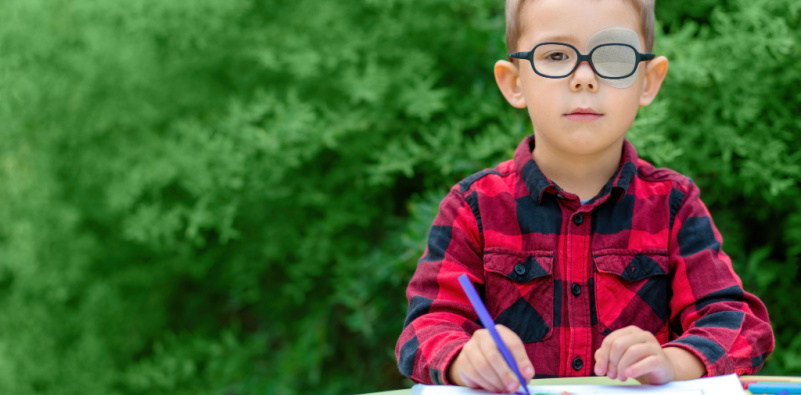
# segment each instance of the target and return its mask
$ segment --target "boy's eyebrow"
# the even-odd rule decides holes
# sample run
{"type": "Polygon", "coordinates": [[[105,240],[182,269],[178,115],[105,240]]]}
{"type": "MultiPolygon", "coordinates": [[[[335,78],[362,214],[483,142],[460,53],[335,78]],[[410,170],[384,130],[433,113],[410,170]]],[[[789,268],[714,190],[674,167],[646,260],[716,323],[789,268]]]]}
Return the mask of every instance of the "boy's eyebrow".
{"type": "Polygon", "coordinates": [[[538,41],[539,42],[577,42],[579,41],[575,36],[558,34],[559,35],[553,35],[541,37],[538,41]]]}

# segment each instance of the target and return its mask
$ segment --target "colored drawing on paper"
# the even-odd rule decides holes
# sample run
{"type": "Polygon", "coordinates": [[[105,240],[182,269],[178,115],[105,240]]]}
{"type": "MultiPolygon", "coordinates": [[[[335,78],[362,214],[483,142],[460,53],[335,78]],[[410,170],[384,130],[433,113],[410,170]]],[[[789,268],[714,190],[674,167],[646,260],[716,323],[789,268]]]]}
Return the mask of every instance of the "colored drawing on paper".
{"type": "MultiPolygon", "coordinates": [[[[531,395],[609,395],[613,393],[608,390],[598,391],[591,390],[587,392],[531,392],[531,395]]],[[[705,395],[704,390],[677,390],[673,391],[661,391],[657,393],[660,395],[705,395]]],[[[629,393],[631,390],[621,386],[618,390],[617,394],[623,395],[629,393]]],[[[526,394],[523,392],[517,391],[516,395],[526,394]]]]}

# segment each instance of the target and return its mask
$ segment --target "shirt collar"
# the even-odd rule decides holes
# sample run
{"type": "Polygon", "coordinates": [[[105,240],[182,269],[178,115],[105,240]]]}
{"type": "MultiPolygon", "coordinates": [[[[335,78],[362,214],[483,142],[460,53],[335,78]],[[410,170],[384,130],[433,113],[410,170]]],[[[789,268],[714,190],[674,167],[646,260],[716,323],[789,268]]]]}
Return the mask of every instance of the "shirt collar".
{"type": "MultiPolygon", "coordinates": [[[[523,139],[515,151],[513,160],[532,198],[538,202],[542,202],[543,194],[547,192],[555,195],[562,189],[546,177],[541,171],[533,159],[531,154],[534,148],[534,135],[532,134],[523,139]]],[[[628,140],[624,139],[620,164],[618,169],[601,190],[598,197],[604,196],[614,190],[619,190],[618,201],[626,193],[627,189],[637,172],[636,165],[638,158],[636,150],[628,140]]]]}

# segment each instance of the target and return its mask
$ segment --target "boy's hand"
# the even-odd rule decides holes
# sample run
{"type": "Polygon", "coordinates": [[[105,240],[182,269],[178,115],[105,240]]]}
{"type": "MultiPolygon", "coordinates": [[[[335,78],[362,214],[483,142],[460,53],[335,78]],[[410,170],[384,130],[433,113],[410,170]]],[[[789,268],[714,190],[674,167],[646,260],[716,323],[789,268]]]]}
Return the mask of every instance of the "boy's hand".
{"type": "MultiPolygon", "coordinates": [[[[520,384],[515,374],[510,369],[489,333],[486,329],[480,329],[475,332],[471,338],[464,346],[454,361],[449,367],[447,372],[451,382],[459,385],[476,389],[480,388],[497,393],[506,392],[514,392],[519,388],[520,384]]],[[[496,329],[513,356],[523,377],[527,382],[534,377],[534,368],[528,357],[521,339],[513,331],[502,325],[496,325],[496,329]]]]}
{"type": "Polygon", "coordinates": [[[652,333],[634,326],[630,326],[613,332],[606,337],[595,354],[596,363],[595,368],[595,374],[599,376],[605,375],[613,379],[619,378],[622,382],[632,377],[643,384],[662,384],[674,380],[682,380],[702,377],[706,371],[700,360],[689,352],[679,348],[671,347],[663,349],[652,333]]]}

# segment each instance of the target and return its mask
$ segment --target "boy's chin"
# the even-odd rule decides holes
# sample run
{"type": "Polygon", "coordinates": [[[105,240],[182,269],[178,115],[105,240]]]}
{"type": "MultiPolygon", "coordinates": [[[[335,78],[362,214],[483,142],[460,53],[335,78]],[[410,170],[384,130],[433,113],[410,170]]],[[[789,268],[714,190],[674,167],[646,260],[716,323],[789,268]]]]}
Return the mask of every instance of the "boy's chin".
{"type": "Polygon", "coordinates": [[[560,144],[563,151],[572,155],[579,156],[592,156],[603,152],[611,146],[621,141],[618,139],[608,139],[598,138],[598,136],[591,136],[582,138],[579,136],[575,136],[578,138],[568,139],[560,144]]]}

